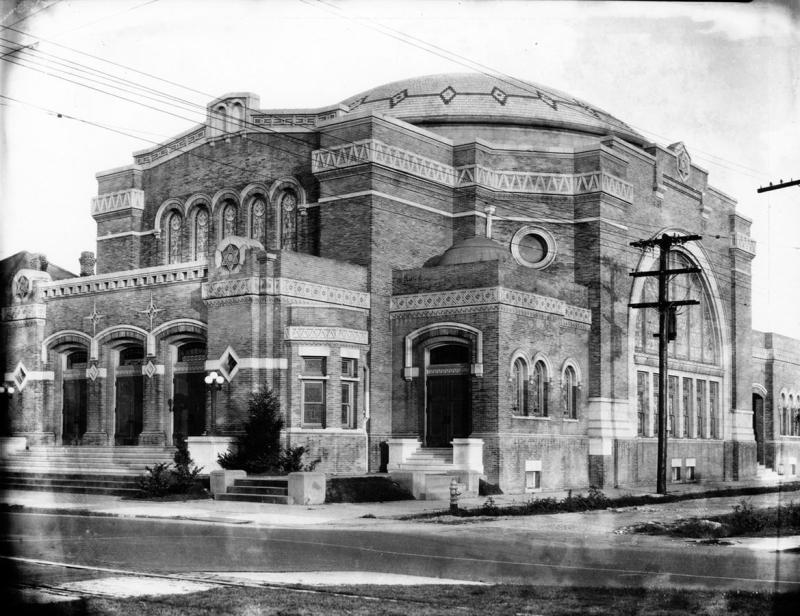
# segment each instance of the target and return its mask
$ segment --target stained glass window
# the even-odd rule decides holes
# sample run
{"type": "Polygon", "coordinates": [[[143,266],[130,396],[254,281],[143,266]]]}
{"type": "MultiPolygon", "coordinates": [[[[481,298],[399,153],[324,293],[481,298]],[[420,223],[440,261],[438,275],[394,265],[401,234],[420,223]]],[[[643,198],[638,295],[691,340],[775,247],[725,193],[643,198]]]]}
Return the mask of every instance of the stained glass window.
{"type": "Polygon", "coordinates": [[[259,198],[254,201],[252,205],[251,228],[251,237],[259,241],[263,245],[265,245],[266,227],[266,206],[263,200],[259,198]]]}
{"type": "Polygon", "coordinates": [[[297,224],[296,226],[297,196],[293,191],[287,190],[283,195],[280,202],[281,216],[281,248],[287,250],[297,250],[297,224]]]}
{"type": "Polygon", "coordinates": [[[222,220],[223,230],[222,238],[232,236],[236,234],[236,207],[230,203],[224,207],[222,220]]]}
{"type": "Polygon", "coordinates": [[[197,260],[203,259],[206,255],[208,247],[208,212],[204,209],[200,209],[197,213],[195,219],[195,253],[194,258],[197,260]]]}
{"type": "Polygon", "coordinates": [[[168,244],[168,263],[177,263],[181,261],[181,242],[182,220],[181,215],[176,212],[171,215],[169,221],[168,244]]]}

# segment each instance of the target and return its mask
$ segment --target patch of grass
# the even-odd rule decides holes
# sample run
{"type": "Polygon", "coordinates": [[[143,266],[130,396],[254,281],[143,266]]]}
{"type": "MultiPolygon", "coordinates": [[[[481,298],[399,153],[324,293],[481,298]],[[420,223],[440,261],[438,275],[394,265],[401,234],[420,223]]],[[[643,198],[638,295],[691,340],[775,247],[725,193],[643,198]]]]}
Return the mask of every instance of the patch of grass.
{"type": "Polygon", "coordinates": [[[800,534],[800,504],[794,502],[776,507],[755,508],[745,499],[738,504],[734,505],[732,513],[708,517],[704,519],[698,518],[681,519],[671,523],[649,522],[631,527],[632,532],[646,534],[666,535],[704,539],[716,539],[735,536],[750,536],[800,534]]]}
{"type": "MultiPolygon", "coordinates": [[[[347,586],[319,589],[312,593],[295,592],[291,589],[221,588],[197,594],[129,599],[87,598],[81,607],[85,615],[134,614],[142,616],[176,616],[189,613],[222,615],[245,614],[274,615],[323,615],[404,616],[410,613],[426,616],[457,613],[472,616],[488,614],[507,615],[531,615],[592,614],[596,615],[643,614],[665,616],[692,614],[707,616],[758,614],[794,614],[800,593],[781,594],[674,590],[669,589],[577,588],[499,585],[482,587],[448,586],[391,586],[371,587],[347,586]]],[[[23,610],[12,613],[31,613],[23,610]]]]}
{"type": "MultiPolygon", "coordinates": [[[[754,495],[795,491],[800,489],[800,482],[792,482],[774,486],[731,488],[679,494],[655,495],[626,495],[610,498],[593,486],[586,495],[580,494],[574,496],[570,489],[567,497],[560,499],[550,497],[534,498],[522,504],[498,505],[490,496],[481,507],[469,509],[460,508],[457,515],[464,516],[519,516],[587,511],[601,509],[640,506],[722,497],[754,495]]],[[[449,510],[408,515],[399,519],[407,520],[430,518],[450,514],[449,510]]]]}

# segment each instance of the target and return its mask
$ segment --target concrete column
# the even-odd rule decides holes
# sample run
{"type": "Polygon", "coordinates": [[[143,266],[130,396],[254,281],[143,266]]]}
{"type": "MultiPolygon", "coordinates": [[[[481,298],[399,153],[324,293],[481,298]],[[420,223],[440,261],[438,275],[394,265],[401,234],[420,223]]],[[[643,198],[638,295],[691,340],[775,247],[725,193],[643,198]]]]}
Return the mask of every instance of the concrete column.
{"type": "Polygon", "coordinates": [[[164,394],[164,364],[156,364],[156,356],[149,356],[142,369],[144,381],[143,388],[143,430],[139,437],[139,445],[163,446],[166,442],[164,427],[165,399],[164,394]]]}

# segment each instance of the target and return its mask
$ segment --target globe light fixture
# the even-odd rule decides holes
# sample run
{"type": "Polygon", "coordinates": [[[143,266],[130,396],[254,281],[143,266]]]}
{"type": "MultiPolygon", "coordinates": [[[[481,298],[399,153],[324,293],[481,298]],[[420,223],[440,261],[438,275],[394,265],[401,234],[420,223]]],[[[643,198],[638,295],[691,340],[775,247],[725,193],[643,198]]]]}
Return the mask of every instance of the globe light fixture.
{"type": "Polygon", "coordinates": [[[211,412],[207,422],[206,434],[215,435],[216,433],[216,401],[217,393],[222,387],[226,379],[215,371],[212,371],[203,379],[211,393],[211,412]]]}

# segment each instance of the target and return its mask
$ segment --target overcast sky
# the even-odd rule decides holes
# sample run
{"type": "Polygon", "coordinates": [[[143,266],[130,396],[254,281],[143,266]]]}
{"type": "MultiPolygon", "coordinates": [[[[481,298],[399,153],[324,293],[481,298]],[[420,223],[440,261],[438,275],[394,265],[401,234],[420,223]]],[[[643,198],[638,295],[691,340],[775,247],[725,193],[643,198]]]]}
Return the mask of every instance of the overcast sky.
{"type": "Polygon", "coordinates": [[[209,0],[1,1],[0,24],[24,31],[1,30],[0,56],[24,44],[32,47],[6,56],[0,64],[3,96],[0,100],[0,204],[4,216],[0,232],[0,259],[23,249],[46,253],[51,261],[77,273],[79,252],[95,249],[95,224],[88,210],[97,171],[133,163],[131,154],[203,121],[203,107],[212,98],[230,91],[251,91],[260,95],[262,108],[318,107],[337,102],[372,86],[416,75],[476,70],[500,72],[562,90],[608,111],[662,146],[683,140],[694,162],[710,172],[709,183],[738,199],[740,212],[753,219],[752,234],[759,244],[754,267],[754,327],[800,337],[800,187],[757,195],[759,185],[800,177],[800,31],[798,2],[736,5],[668,3],[424,2],[319,2],[315,0],[209,0]],[[106,91],[111,77],[150,87],[155,101],[118,92],[116,97],[57,78],[102,81],[88,85],[106,91]],[[186,102],[180,106],[166,102],[164,93],[186,102]]]}

